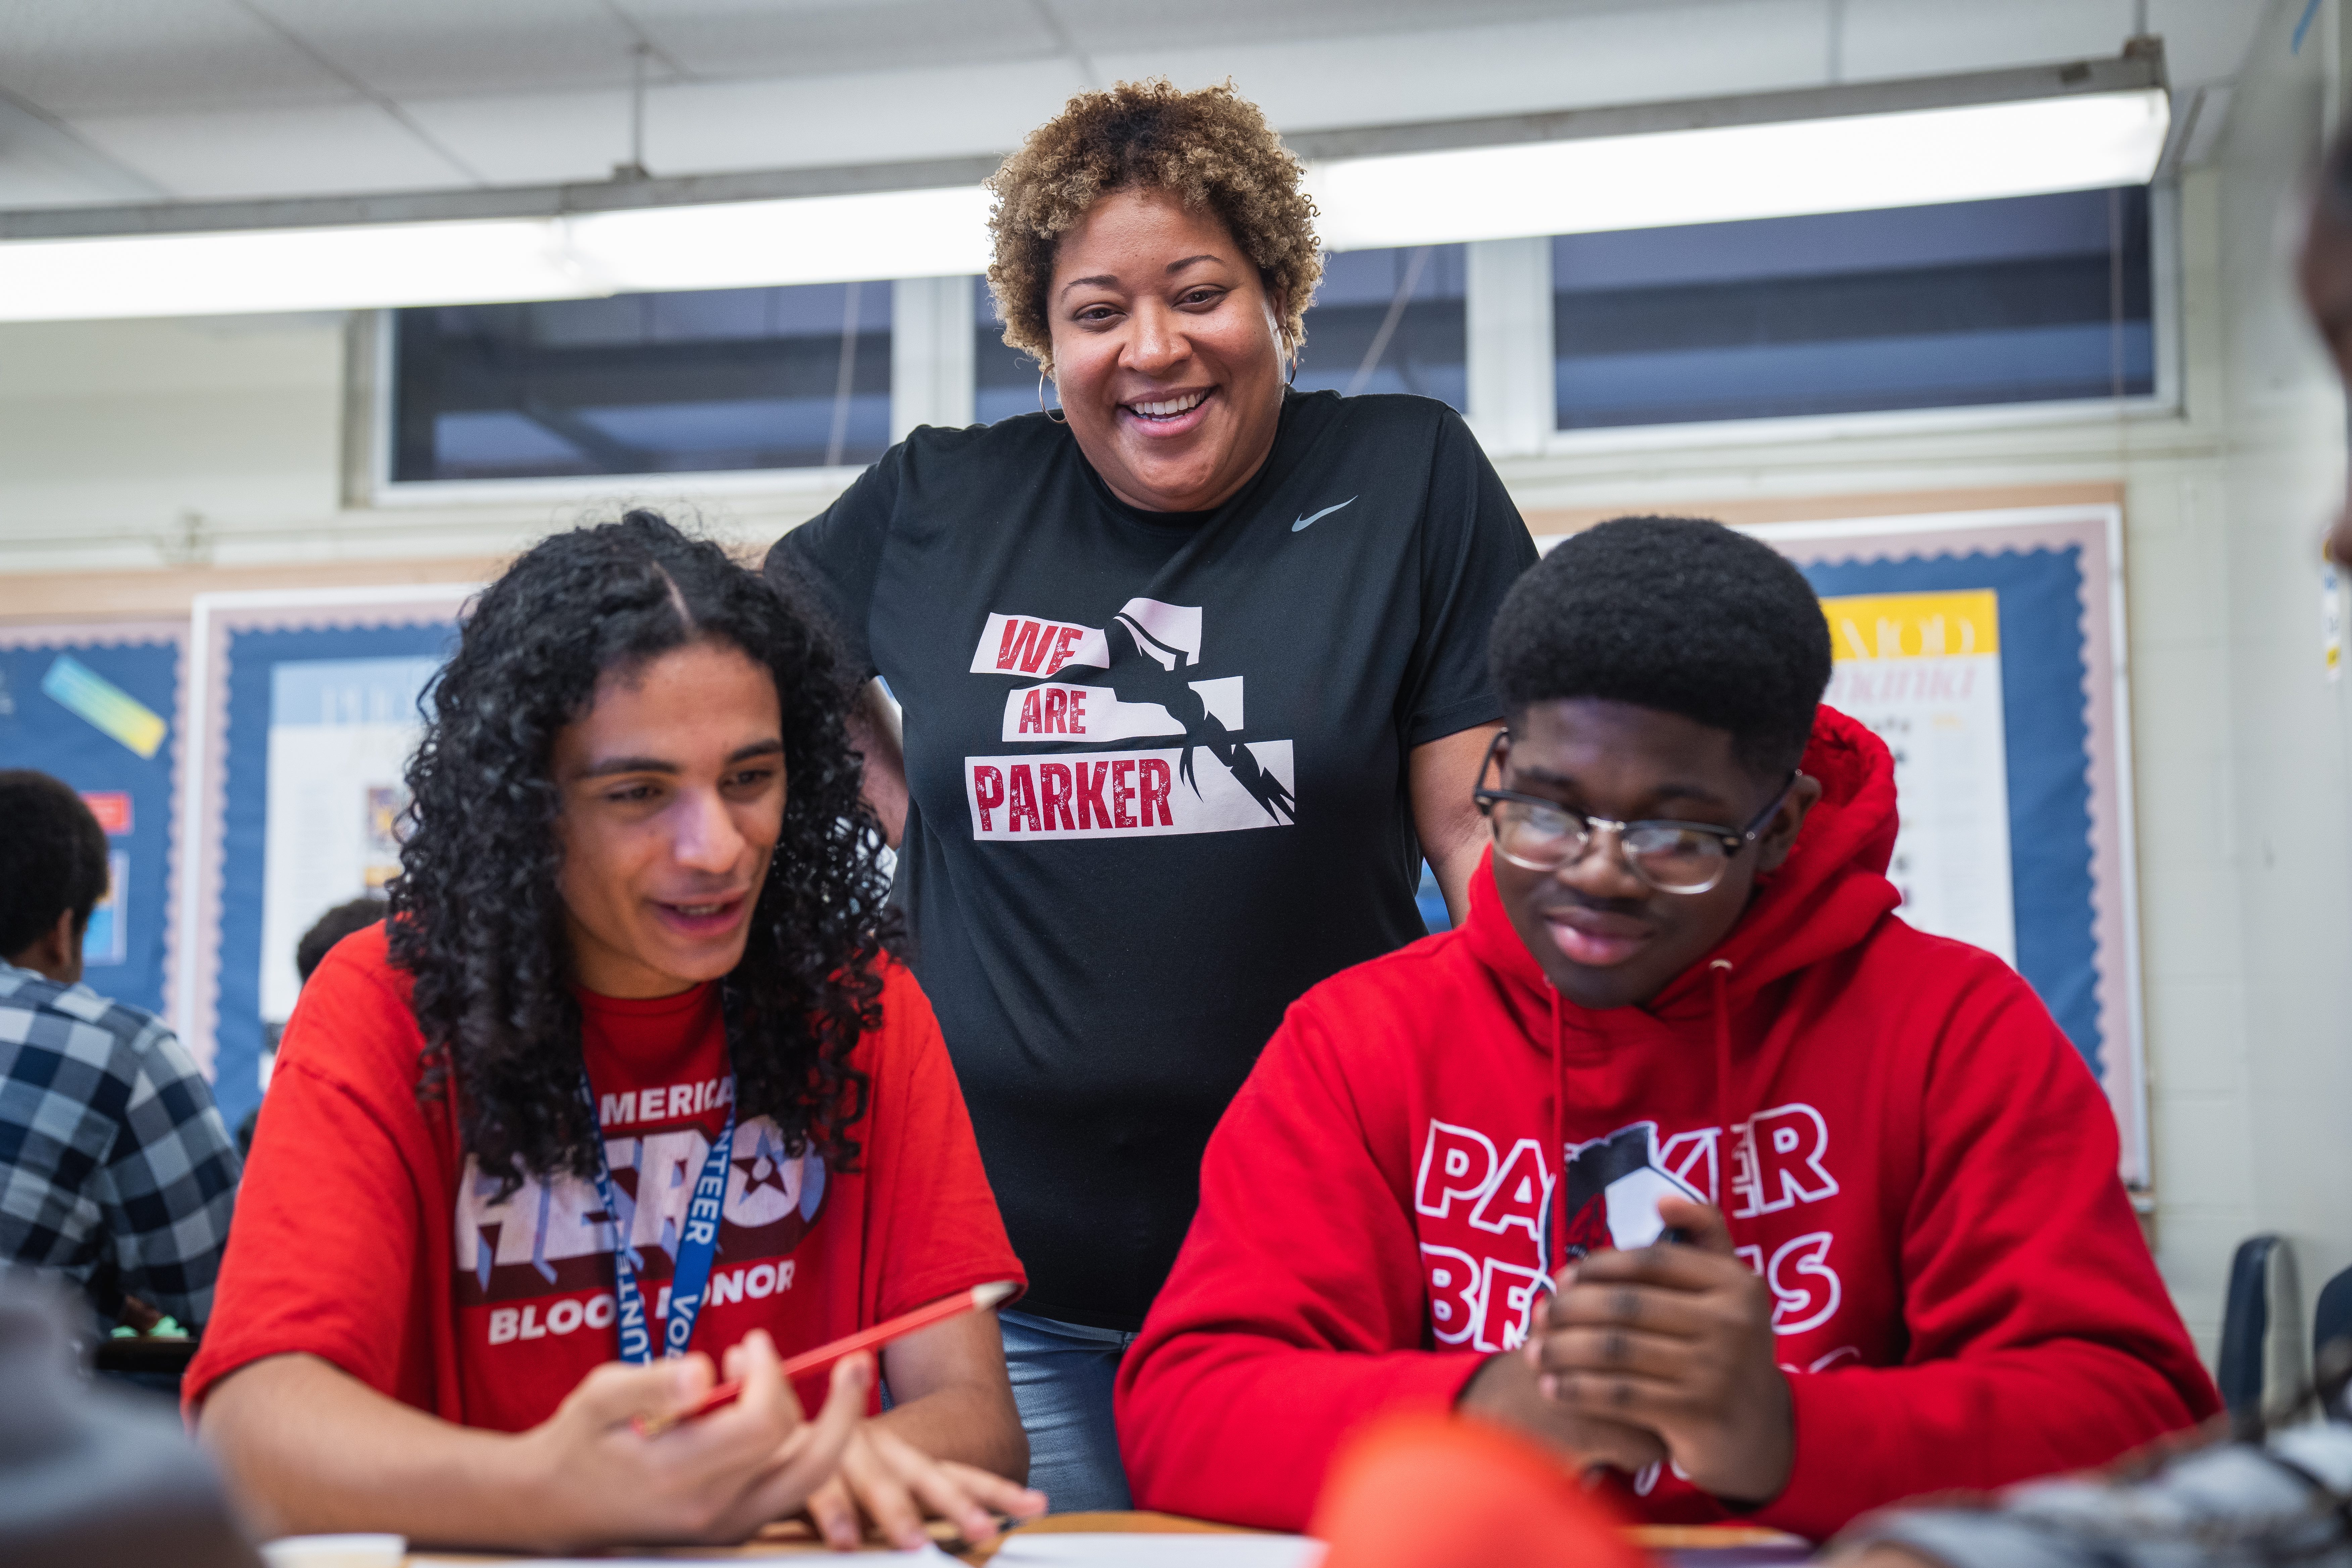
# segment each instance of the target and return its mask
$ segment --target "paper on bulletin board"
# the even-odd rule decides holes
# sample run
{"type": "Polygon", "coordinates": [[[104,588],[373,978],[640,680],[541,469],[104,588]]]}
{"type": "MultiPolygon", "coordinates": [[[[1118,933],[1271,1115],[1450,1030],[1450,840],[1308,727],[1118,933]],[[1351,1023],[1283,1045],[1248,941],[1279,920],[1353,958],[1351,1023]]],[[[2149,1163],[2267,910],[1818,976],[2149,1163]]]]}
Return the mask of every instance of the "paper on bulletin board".
{"type": "Polygon", "coordinates": [[[267,817],[260,977],[260,1010],[265,1020],[280,1024],[290,1015],[300,984],[292,955],[304,931],[329,909],[382,888],[397,872],[402,815],[408,802],[403,770],[422,732],[416,700],[439,663],[431,658],[291,660],[273,668],[268,764],[269,811],[267,817]]]}
{"type": "Polygon", "coordinates": [[[128,957],[130,881],[130,856],[121,850],[109,851],[109,883],[106,890],[92,910],[84,935],[83,961],[87,969],[123,964],[128,957]]]}
{"type": "Polygon", "coordinates": [[[1902,917],[1919,929],[1985,948],[2015,967],[2017,957],[1997,594],[1991,590],[1824,597],[1822,602],[1832,630],[1833,672],[1825,701],[1865,724],[1885,742],[1894,759],[1900,823],[1888,875],[1902,896],[1902,917]]]}
{"type": "Polygon", "coordinates": [[[188,866],[173,911],[184,960],[175,1022],[192,1054],[214,1075],[215,1098],[232,1122],[259,1100],[266,1070],[269,1025],[288,1016],[299,985],[292,952],[302,932],[327,909],[383,885],[397,864],[402,771],[417,732],[416,692],[447,653],[470,584],[252,592],[198,595],[192,606],[190,761],[179,807],[188,866]]]}

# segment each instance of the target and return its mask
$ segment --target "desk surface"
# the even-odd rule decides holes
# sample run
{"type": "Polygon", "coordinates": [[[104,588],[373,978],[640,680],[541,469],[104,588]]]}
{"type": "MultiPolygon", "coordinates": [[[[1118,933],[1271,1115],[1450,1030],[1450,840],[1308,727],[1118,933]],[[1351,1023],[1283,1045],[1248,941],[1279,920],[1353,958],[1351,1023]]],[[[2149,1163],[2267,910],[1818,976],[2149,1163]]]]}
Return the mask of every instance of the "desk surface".
{"type": "MultiPolygon", "coordinates": [[[[1020,1527],[1020,1533],[1244,1533],[1238,1528],[1156,1512],[1076,1512],[1052,1515],[1020,1527]]],[[[1739,1526],[1633,1526],[1627,1532],[1639,1544],[1658,1553],[1730,1549],[1789,1549],[1801,1544],[1795,1538],[1772,1531],[1739,1526]]],[[[804,1523],[791,1521],[771,1527],[753,1541],[736,1547],[641,1549],[628,1555],[689,1561],[737,1561],[805,1556],[843,1556],[816,1540],[804,1523]]],[[[432,1552],[411,1554],[411,1568],[456,1568],[459,1565],[509,1564],[530,1560],[513,1556],[432,1552]]],[[[1002,1540],[956,1552],[961,1561],[976,1565],[989,1562],[1002,1540]]]]}

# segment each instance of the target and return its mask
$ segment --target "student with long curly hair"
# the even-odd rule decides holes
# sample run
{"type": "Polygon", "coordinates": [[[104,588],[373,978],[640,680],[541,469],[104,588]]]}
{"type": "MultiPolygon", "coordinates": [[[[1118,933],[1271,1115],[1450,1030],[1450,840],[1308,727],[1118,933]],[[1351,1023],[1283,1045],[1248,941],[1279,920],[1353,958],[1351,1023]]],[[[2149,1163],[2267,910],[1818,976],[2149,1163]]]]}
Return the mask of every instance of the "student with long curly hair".
{"type": "Polygon", "coordinates": [[[1020,1280],[930,1010],[909,973],[890,958],[877,834],[843,728],[847,692],[826,640],[759,577],[646,511],[541,542],[479,597],[428,698],[428,729],[407,771],[415,814],[387,921],[343,941],[323,960],[288,1025],[225,1267],[214,1326],[186,1379],[186,1405],[236,1483],[279,1530],[394,1529],[429,1541],[540,1549],[740,1537],[803,1510],[835,1545],[855,1545],[864,1521],[916,1545],[926,1512],[988,1535],[989,1510],[1039,1512],[993,1321],[974,1313],[898,1341],[882,1353],[893,1408],[876,1415],[871,1362],[856,1356],[795,1391],[779,1359],[975,1284],[1020,1280]],[[743,1381],[741,1398],[707,1417],[646,1436],[632,1422],[683,1410],[723,1375],[743,1381]]]}

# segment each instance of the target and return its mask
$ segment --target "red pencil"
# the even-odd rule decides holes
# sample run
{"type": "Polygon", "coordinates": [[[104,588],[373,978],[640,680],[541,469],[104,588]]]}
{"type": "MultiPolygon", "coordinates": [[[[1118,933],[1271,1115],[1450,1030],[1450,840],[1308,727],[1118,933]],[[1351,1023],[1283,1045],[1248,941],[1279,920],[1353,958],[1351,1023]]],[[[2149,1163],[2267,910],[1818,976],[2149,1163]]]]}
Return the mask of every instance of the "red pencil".
{"type": "MultiPolygon", "coordinates": [[[[893,1319],[845,1336],[783,1362],[781,1371],[788,1380],[822,1369],[854,1352],[881,1346],[916,1331],[972,1310],[992,1308],[1013,1296],[1017,1287],[1009,1280],[981,1285],[909,1311],[893,1319]]],[[[651,1437],[684,1421],[704,1415],[737,1398],[742,1390],[740,1379],[719,1383],[692,1405],[665,1416],[634,1416],[630,1423],[639,1436],[651,1437]]]]}

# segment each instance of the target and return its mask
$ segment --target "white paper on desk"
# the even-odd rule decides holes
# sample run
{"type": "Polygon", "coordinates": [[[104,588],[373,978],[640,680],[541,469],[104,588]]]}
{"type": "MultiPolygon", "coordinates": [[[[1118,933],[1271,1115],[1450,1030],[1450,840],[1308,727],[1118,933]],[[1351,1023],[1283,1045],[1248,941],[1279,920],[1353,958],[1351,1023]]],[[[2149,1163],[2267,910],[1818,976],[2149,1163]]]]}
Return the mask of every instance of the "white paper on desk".
{"type": "MultiPolygon", "coordinates": [[[[963,1568],[960,1562],[931,1544],[915,1551],[864,1552],[852,1555],[819,1552],[773,1559],[778,1562],[850,1562],[862,1568],[877,1565],[901,1565],[905,1568],[963,1568]]],[[[769,1561],[762,1557],[746,1559],[743,1553],[730,1549],[713,1552],[709,1560],[679,1555],[644,1559],[611,1556],[590,1559],[497,1559],[498,1563],[511,1563],[512,1568],[677,1568],[680,1563],[698,1560],[769,1561]]],[[[404,1560],[408,1568],[484,1568],[494,1560],[474,1555],[412,1553],[404,1560]]]]}
{"type": "Polygon", "coordinates": [[[1070,1532],[1011,1535],[991,1562],[991,1568],[1316,1568],[1328,1550],[1324,1542],[1302,1536],[1236,1533],[1137,1534],[1070,1532]]]}

